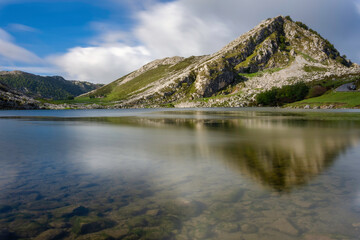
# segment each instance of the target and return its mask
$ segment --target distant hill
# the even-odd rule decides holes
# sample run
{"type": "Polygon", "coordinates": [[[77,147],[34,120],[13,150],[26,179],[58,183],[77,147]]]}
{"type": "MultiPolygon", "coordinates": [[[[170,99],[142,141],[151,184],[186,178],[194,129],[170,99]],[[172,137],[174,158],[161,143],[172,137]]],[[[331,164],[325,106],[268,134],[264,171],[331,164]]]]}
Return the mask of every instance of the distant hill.
{"type": "Polygon", "coordinates": [[[256,96],[275,87],[279,88],[301,82],[311,87],[311,84],[322,81],[335,80],[348,81],[360,75],[360,67],[347,59],[345,55],[341,55],[329,41],[303,23],[294,21],[289,17],[280,16],[265,20],[253,29],[234,40],[217,52],[210,55],[186,58],[180,57],[167,58],[151,62],[137,70],[113,82],[98,89],[82,95],[77,100],[92,99],[102,103],[113,102],[115,107],[154,107],[165,106],[188,107],[214,107],[218,106],[229,107],[256,105],[256,96]]]}
{"type": "Polygon", "coordinates": [[[65,80],[63,77],[57,76],[41,76],[28,73],[20,71],[0,71],[0,82],[6,85],[10,88],[26,95],[33,98],[48,99],[52,99],[56,100],[61,99],[67,99],[72,98],[85,93],[96,89],[102,86],[101,84],[95,84],[87,82],[65,80]]]}
{"type": "Polygon", "coordinates": [[[0,110],[17,109],[39,109],[40,107],[40,102],[39,102],[16,91],[11,89],[7,86],[4,84],[0,82],[0,110]]]}

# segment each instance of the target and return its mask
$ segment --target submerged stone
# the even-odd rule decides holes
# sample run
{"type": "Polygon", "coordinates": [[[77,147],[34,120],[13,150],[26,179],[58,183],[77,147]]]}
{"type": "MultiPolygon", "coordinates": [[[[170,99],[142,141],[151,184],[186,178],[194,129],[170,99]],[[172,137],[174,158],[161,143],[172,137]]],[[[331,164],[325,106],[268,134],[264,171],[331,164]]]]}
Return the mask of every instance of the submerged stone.
{"type": "Polygon", "coordinates": [[[97,232],[108,228],[114,227],[117,223],[113,221],[108,219],[93,218],[87,217],[78,217],[75,221],[74,225],[73,226],[73,232],[77,233],[78,234],[85,234],[97,232]]]}
{"type": "Polygon", "coordinates": [[[37,236],[34,240],[56,240],[63,239],[67,234],[67,232],[61,229],[50,229],[46,231],[41,233],[41,234],[37,236]]]}
{"type": "Polygon", "coordinates": [[[285,218],[281,218],[272,223],[272,227],[277,230],[284,233],[295,236],[299,234],[299,230],[294,227],[294,225],[285,218]]]}
{"type": "Polygon", "coordinates": [[[37,222],[31,221],[24,219],[19,219],[17,220],[16,220],[10,224],[10,228],[15,230],[14,231],[15,235],[21,238],[31,238],[36,236],[47,229],[47,226],[42,224],[40,224],[37,222]]]}
{"type": "Polygon", "coordinates": [[[80,206],[76,208],[72,211],[71,215],[72,214],[74,216],[85,216],[89,213],[89,209],[85,207],[81,206],[80,206]]]}
{"type": "Polygon", "coordinates": [[[202,202],[192,200],[180,199],[175,200],[177,201],[167,203],[165,206],[165,213],[176,216],[186,218],[195,217],[201,214],[206,207],[202,202]]]}
{"type": "Polygon", "coordinates": [[[246,224],[241,225],[241,230],[243,233],[247,233],[250,234],[258,232],[258,228],[255,225],[246,223],[246,224]]]}
{"type": "Polygon", "coordinates": [[[223,223],[218,224],[216,228],[217,230],[218,231],[231,233],[236,232],[239,230],[239,225],[236,223],[223,222],[223,223]]]}
{"type": "Polygon", "coordinates": [[[328,236],[322,235],[318,235],[308,234],[310,235],[306,235],[304,238],[304,240],[335,240],[335,239],[328,236]]]}
{"type": "Polygon", "coordinates": [[[207,224],[199,224],[201,225],[197,225],[194,233],[195,238],[200,239],[205,239],[209,238],[212,234],[211,230],[212,228],[212,226],[207,224]]]}
{"type": "Polygon", "coordinates": [[[232,203],[236,202],[240,199],[241,199],[244,193],[244,189],[237,189],[239,190],[230,191],[223,193],[219,196],[215,197],[215,200],[218,201],[228,203],[232,203]]]}
{"type": "Polygon", "coordinates": [[[232,222],[234,222],[240,219],[241,218],[241,214],[238,211],[238,209],[234,208],[233,207],[220,204],[216,205],[211,209],[211,217],[217,221],[232,222]]]}
{"type": "Polygon", "coordinates": [[[87,216],[90,211],[89,209],[83,206],[79,206],[77,207],[71,206],[73,207],[67,207],[62,209],[56,210],[61,212],[61,217],[70,218],[76,216],[87,216]]]}
{"type": "Polygon", "coordinates": [[[146,213],[146,215],[155,216],[159,215],[160,211],[159,209],[150,209],[152,210],[148,210],[146,213]]]}

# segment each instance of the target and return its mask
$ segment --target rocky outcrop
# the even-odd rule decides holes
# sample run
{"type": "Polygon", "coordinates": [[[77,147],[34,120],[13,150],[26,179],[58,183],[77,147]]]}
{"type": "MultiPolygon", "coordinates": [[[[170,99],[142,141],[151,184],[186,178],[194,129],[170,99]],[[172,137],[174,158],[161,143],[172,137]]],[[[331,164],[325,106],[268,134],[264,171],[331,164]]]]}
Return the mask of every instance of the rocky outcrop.
{"type": "Polygon", "coordinates": [[[24,109],[28,110],[33,109],[39,109],[40,107],[40,102],[26,96],[20,93],[10,89],[10,88],[5,85],[0,83],[0,110],[15,109],[24,109]]]}

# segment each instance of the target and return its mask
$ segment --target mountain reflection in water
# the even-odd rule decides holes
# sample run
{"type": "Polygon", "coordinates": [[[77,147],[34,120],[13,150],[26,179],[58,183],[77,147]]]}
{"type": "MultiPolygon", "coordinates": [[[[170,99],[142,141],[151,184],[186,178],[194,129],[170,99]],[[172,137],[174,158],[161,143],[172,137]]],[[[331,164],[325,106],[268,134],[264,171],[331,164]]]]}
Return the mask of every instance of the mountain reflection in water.
{"type": "Polygon", "coordinates": [[[121,117],[97,115],[104,112],[70,112],[76,116],[69,117],[61,112],[50,112],[53,116],[42,116],[48,112],[42,112],[37,116],[0,117],[0,164],[0,239],[100,239],[290,239],[337,239],[340,235],[347,239],[356,239],[360,235],[359,174],[359,149],[360,118],[357,114],[309,113],[244,111],[149,111],[145,113],[120,111],[121,117]]]}
{"type": "MultiPolygon", "coordinates": [[[[266,187],[270,187],[279,192],[288,191],[295,187],[305,184],[328,167],[332,165],[336,158],[349,147],[357,144],[359,135],[356,131],[343,131],[355,125],[339,121],[324,121],[316,119],[311,121],[304,120],[299,114],[273,114],[269,117],[263,117],[263,113],[249,112],[241,116],[218,112],[213,113],[209,116],[203,112],[192,112],[190,116],[183,112],[173,114],[167,112],[162,118],[155,117],[127,117],[71,118],[67,121],[83,121],[124,126],[173,129],[179,130],[184,129],[189,129],[194,132],[194,144],[189,144],[186,150],[200,153],[202,157],[211,156],[231,169],[247,176],[266,187]],[[215,133],[219,135],[216,139],[216,144],[212,144],[214,140],[211,135],[215,133]]],[[[180,156],[184,150],[184,145],[173,144],[167,149],[173,156],[180,156]]],[[[163,145],[152,145],[153,149],[147,149],[158,154],[163,145]]],[[[63,121],[65,119],[54,119],[63,121]]]]}

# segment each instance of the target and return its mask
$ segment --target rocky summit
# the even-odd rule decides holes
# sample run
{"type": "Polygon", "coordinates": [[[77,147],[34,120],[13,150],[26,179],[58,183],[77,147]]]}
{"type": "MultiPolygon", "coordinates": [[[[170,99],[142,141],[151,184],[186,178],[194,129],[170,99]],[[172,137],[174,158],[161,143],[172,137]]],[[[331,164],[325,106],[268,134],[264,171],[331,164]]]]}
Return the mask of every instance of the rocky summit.
{"type": "Polygon", "coordinates": [[[275,87],[294,84],[298,82],[312,82],[327,79],[335,79],[360,75],[360,67],[341,55],[330,42],[301,22],[295,22],[289,17],[278,16],[264,21],[254,28],[233,41],[214,54],[202,56],[193,56],[188,58],[178,57],[167,58],[151,62],[137,70],[113,82],[98,89],[82,95],[78,98],[100,98],[104,101],[112,102],[114,107],[157,107],[166,105],[180,107],[204,107],[225,106],[232,107],[252,105],[257,94],[275,87]]]}

